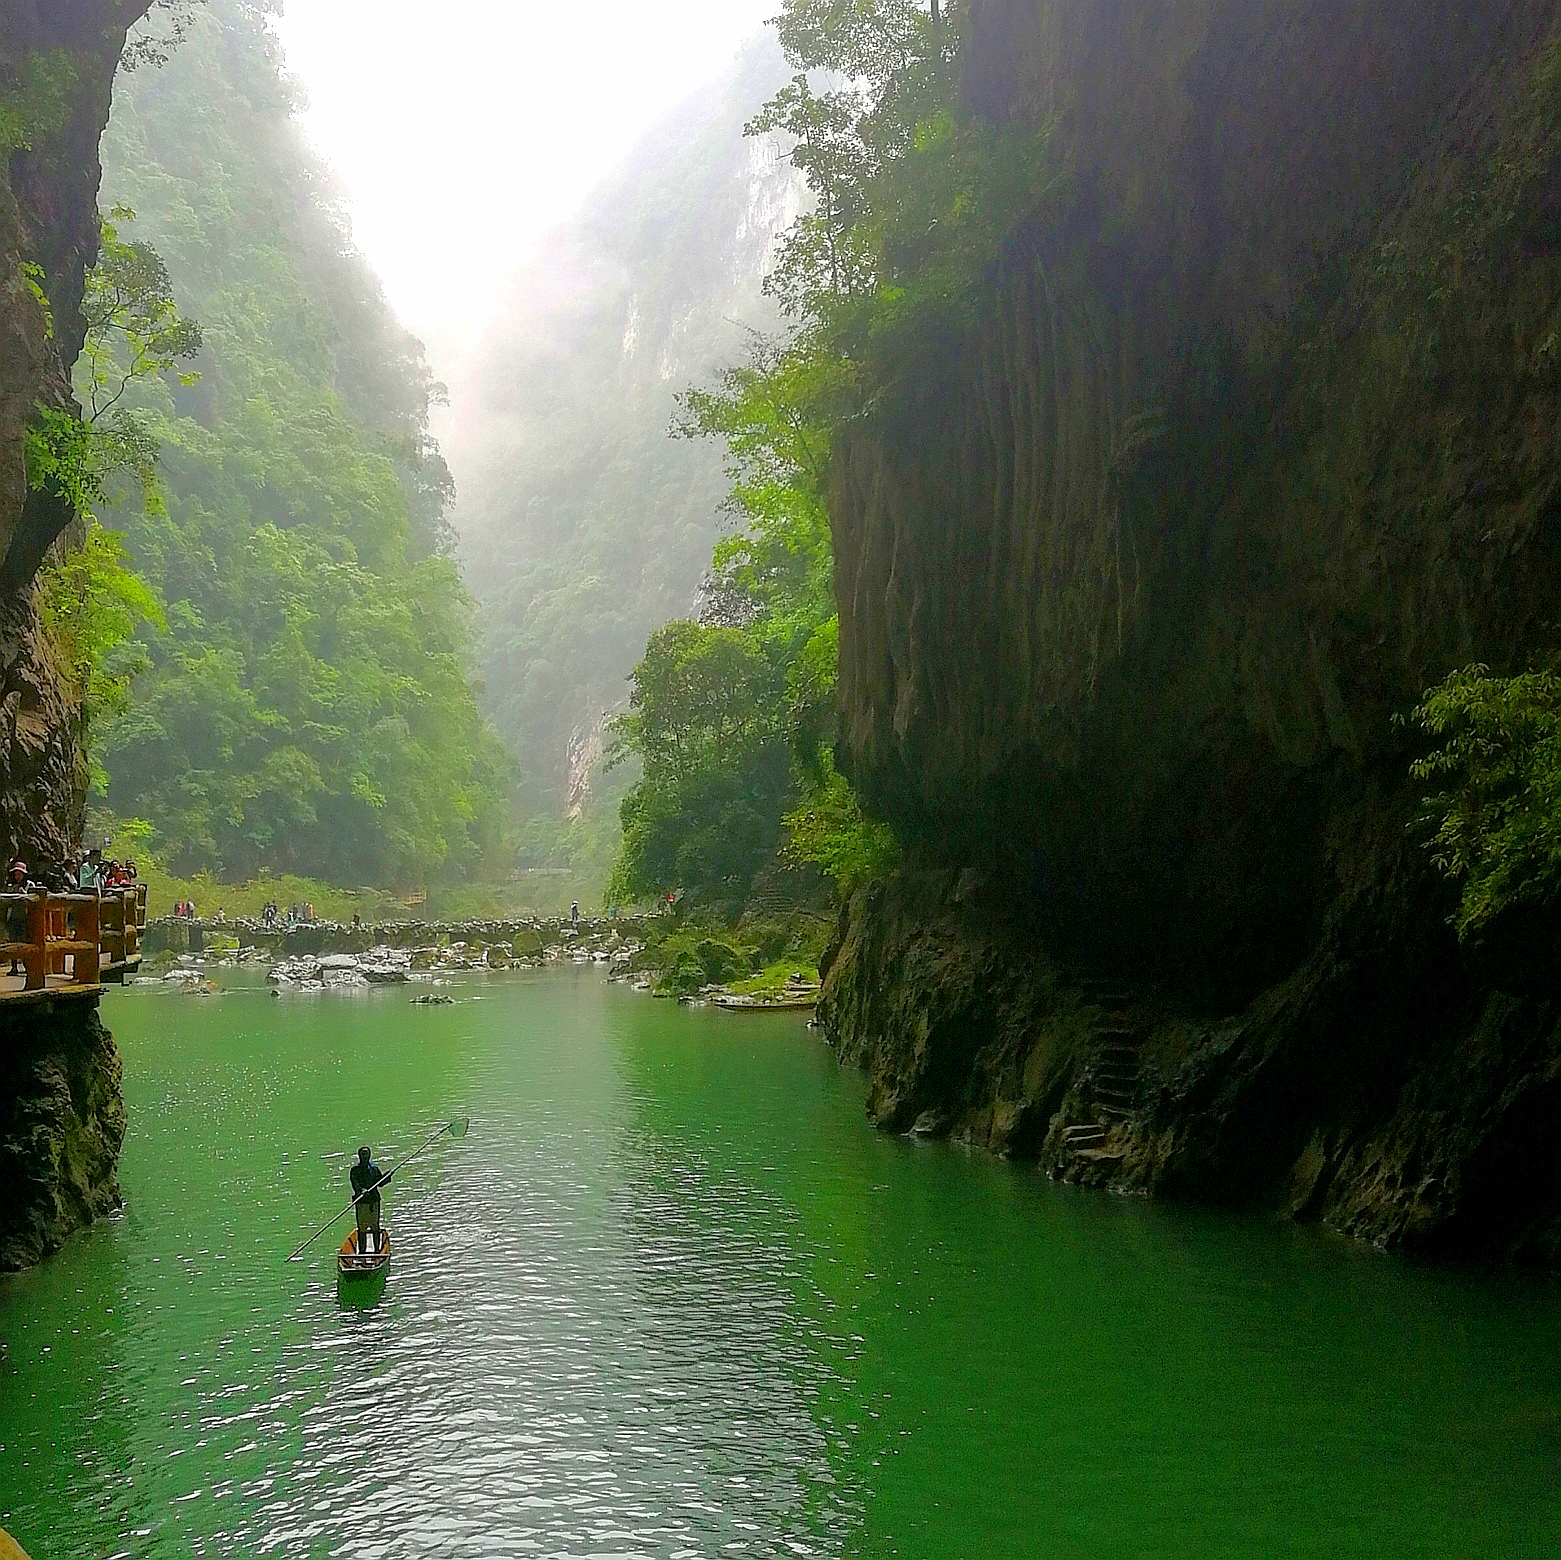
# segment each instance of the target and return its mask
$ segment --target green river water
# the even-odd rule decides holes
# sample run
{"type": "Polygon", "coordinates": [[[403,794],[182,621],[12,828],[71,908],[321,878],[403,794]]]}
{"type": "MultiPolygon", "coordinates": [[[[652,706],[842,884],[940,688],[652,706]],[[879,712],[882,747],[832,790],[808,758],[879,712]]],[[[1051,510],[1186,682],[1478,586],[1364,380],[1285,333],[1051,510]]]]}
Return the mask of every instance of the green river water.
{"type": "Polygon", "coordinates": [[[1561,1557],[1561,1296],[1547,1286],[1422,1271],[1270,1223],[1075,1192],[977,1153],[887,1138],[864,1123],[861,1085],[799,1021],[687,1011],[571,970],[461,982],[456,1006],[414,1007],[405,989],[277,999],[255,986],[204,998],[139,987],[104,1001],[124,1055],[131,1128],[121,1167],[128,1208],[34,1272],[0,1284],[0,1521],[41,1560],[172,1557],[907,1557],[911,1560],[1561,1557]],[[344,1200],[346,1151],[370,1140],[383,1163],[462,1112],[473,1127],[396,1181],[386,1209],[400,1242],[384,1299],[370,1310],[340,1307],[330,1259],[286,1266],[285,1253],[344,1200]]]}

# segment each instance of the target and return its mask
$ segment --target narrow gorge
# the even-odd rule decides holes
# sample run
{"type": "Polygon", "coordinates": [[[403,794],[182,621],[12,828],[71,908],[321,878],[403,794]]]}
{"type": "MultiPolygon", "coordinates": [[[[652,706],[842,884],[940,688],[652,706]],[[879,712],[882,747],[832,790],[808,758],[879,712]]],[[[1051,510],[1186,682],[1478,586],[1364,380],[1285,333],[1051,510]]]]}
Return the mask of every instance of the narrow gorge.
{"type": "Polygon", "coordinates": [[[745,1556],[752,1560],[1167,1560],[1561,1555],[1561,294],[1561,0],[618,0],[547,9],[474,0],[0,0],[0,1545],[0,1556],[745,1556]]]}
{"type": "Polygon", "coordinates": [[[1427,687],[1465,664],[1517,673],[1558,648],[1561,262],[1561,26],[1543,0],[1392,0],[1376,6],[1189,0],[1154,6],[974,0],[962,76],[966,110],[980,120],[1049,128],[1055,180],[1046,213],[1008,233],[977,301],[884,371],[869,411],[837,449],[830,492],[841,622],[841,767],[907,846],[904,870],[857,895],[843,916],[822,1011],[842,1056],[868,1069],[871,1113],[893,1129],[952,1133],[1084,1184],[1275,1210],[1409,1253],[1553,1265],[1561,1253],[1561,1039],[1555,915],[1518,908],[1462,946],[1448,923],[1457,903],[1418,834],[1417,738],[1404,721],[1427,687]]]}

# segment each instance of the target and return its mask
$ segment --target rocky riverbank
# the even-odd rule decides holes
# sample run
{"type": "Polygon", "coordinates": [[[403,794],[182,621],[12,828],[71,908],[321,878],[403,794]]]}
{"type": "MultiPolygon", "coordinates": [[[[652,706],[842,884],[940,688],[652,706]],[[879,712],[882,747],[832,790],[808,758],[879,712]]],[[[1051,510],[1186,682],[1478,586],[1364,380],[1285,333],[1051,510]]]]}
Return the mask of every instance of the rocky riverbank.
{"type": "Polygon", "coordinates": [[[193,991],[208,990],[207,972],[225,968],[263,968],[277,990],[316,991],[435,982],[443,975],[474,971],[511,971],[562,963],[593,964],[624,973],[645,946],[632,918],[597,921],[530,920],[517,922],[405,923],[390,927],[354,928],[320,924],[278,930],[255,924],[169,922],[161,926],[181,930],[186,948],[195,943],[199,951],[172,954],[165,935],[159,954],[136,984],[180,983],[193,991]]]}
{"type": "Polygon", "coordinates": [[[142,935],[142,949],[147,956],[202,952],[230,948],[263,950],[278,959],[336,954],[365,954],[374,948],[420,951],[436,948],[471,950],[473,956],[522,959],[561,956],[573,947],[593,947],[616,938],[620,941],[642,939],[646,918],[627,916],[608,918],[529,917],[435,921],[412,919],[354,925],[325,921],[280,925],[249,918],[213,920],[165,917],[149,922],[142,935]]]}
{"type": "Polygon", "coordinates": [[[688,922],[664,915],[584,919],[536,918],[496,921],[427,922],[414,920],[357,927],[323,922],[277,927],[253,920],[222,921],[167,918],[149,923],[142,941],[150,962],[142,981],[184,982],[196,991],[207,968],[261,966],[279,989],[317,990],[414,982],[460,971],[522,969],[569,962],[598,965],[650,995],[748,1008],[810,1006],[818,991],[817,958],[827,938],[827,923],[809,913],[748,919],[738,927],[688,922]]]}
{"type": "Polygon", "coordinates": [[[993,883],[950,872],[906,873],[858,897],[844,916],[819,1015],[841,1058],[867,1072],[870,1114],[886,1129],[951,1137],[1040,1165],[1052,1179],[1128,1192],[1271,1210],[1409,1255],[1556,1268],[1561,1259],[1561,980],[1555,955],[1561,927],[1531,927],[1527,958],[1501,960],[1460,950],[1445,922],[1445,903],[1423,895],[1418,874],[1365,885],[1332,911],[1314,950],[1285,980],[1247,995],[1236,971],[1224,994],[1159,977],[1150,960],[1092,960],[1013,906],[993,883]]]}

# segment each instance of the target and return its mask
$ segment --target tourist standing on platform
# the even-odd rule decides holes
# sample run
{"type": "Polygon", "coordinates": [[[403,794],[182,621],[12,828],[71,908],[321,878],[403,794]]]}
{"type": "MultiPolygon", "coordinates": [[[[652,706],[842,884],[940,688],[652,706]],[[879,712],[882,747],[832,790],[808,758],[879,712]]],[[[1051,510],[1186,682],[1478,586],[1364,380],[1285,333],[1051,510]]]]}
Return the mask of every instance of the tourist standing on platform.
{"type": "MultiPolygon", "coordinates": [[[[14,944],[24,942],[27,934],[27,906],[19,904],[7,904],[5,914],[6,940],[14,944]]],[[[7,889],[12,892],[25,892],[35,887],[31,880],[26,863],[19,858],[11,862],[6,875],[7,889]]],[[[8,973],[13,976],[25,973],[13,954],[8,973]]]]}

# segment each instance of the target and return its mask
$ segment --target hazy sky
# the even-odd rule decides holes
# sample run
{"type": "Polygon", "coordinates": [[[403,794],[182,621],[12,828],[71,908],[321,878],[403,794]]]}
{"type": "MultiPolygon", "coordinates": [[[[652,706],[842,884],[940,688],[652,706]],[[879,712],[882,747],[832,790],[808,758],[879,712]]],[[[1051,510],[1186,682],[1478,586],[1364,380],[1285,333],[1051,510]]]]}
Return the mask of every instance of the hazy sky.
{"type": "Polygon", "coordinates": [[[288,0],[277,26],[292,70],[309,92],[307,130],[344,181],[359,243],[382,277],[397,312],[427,341],[436,372],[450,374],[464,338],[486,318],[490,295],[512,267],[514,254],[566,217],[646,127],[723,68],[743,42],[778,9],[778,0],[442,0],[288,0]]]}

